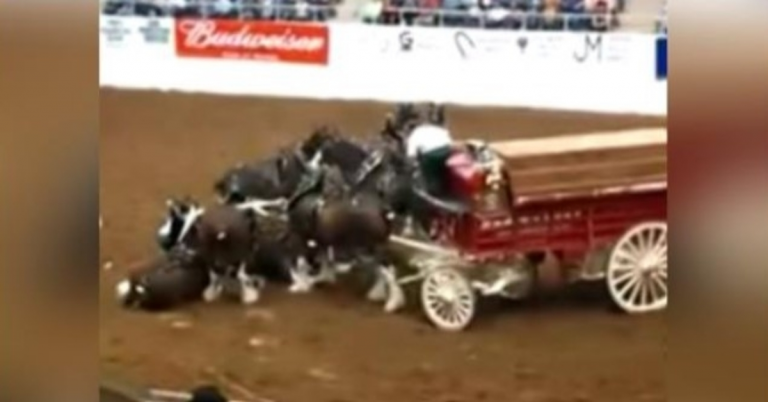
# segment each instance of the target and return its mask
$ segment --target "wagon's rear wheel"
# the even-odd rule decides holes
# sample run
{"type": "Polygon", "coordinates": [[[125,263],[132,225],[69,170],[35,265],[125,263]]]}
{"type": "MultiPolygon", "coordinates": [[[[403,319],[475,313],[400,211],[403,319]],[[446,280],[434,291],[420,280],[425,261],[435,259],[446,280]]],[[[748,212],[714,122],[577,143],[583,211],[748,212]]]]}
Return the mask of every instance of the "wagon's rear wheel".
{"type": "Polygon", "coordinates": [[[667,222],[647,222],[636,225],[626,232],[618,241],[611,252],[607,268],[606,279],[609,292],[615,304],[623,311],[632,314],[639,314],[662,310],[666,308],[668,303],[667,246],[667,222]]]}
{"type": "Polygon", "coordinates": [[[428,274],[421,284],[421,296],[422,306],[428,318],[434,325],[443,330],[453,332],[461,331],[469,325],[474,317],[476,308],[476,295],[469,280],[456,269],[438,269],[428,274]]]}

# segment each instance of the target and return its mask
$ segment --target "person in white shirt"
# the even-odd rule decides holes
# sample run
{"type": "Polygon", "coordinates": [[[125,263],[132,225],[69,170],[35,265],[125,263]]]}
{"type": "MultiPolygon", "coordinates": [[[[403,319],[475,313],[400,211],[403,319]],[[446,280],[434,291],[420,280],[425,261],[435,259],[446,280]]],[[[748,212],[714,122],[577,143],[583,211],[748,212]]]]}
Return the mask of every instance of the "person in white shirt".
{"type": "Polygon", "coordinates": [[[414,128],[408,136],[406,145],[407,157],[417,159],[422,173],[424,176],[429,192],[434,195],[440,195],[445,189],[444,180],[445,182],[447,160],[451,156],[453,148],[453,141],[450,133],[448,129],[431,123],[422,123],[414,128]]]}

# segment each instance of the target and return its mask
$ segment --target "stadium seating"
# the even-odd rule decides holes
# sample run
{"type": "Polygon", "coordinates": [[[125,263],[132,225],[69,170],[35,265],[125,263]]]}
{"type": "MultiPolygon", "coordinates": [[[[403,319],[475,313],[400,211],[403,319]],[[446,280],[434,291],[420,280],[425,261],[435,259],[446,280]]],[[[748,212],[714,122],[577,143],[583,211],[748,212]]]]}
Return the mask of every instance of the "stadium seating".
{"type": "MultiPolygon", "coordinates": [[[[496,29],[607,31],[620,28],[628,0],[358,0],[356,19],[371,24],[465,27],[496,29]]],[[[340,0],[103,0],[102,13],[109,15],[170,16],[183,17],[257,19],[304,21],[326,21],[336,18],[340,0]]],[[[666,0],[654,27],[657,32],[666,32],[666,0]]]]}

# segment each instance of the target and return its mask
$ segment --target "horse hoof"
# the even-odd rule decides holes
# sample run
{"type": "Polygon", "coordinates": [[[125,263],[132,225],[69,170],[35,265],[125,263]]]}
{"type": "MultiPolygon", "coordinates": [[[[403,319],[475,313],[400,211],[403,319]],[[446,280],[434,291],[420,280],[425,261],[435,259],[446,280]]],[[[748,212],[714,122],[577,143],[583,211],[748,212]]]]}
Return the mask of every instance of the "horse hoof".
{"type": "Polygon", "coordinates": [[[203,296],[203,300],[210,303],[216,301],[221,296],[222,290],[223,289],[212,288],[208,288],[204,291],[203,296]]]}
{"type": "Polygon", "coordinates": [[[368,300],[374,302],[383,302],[387,298],[386,286],[382,285],[382,284],[377,282],[372,289],[368,292],[367,297],[368,300]]]}
{"type": "Polygon", "coordinates": [[[242,304],[246,305],[250,305],[255,303],[259,301],[260,296],[258,291],[251,289],[250,289],[242,291],[241,300],[242,304]]]}
{"type": "Polygon", "coordinates": [[[295,284],[291,286],[288,289],[290,293],[294,294],[298,294],[309,293],[311,289],[310,288],[309,286],[303,285],[299,285],[295,284]]]}
{"type": "Polygon", "coordinates": [[[352,264],[346,263],[342,264],[337,264],[336,266],[336,270],[338,273],[345,274],[350,272],[352,268],[352,264]]]}
{"type": "Polygon", "coordinates": [[[384,311],[387,313],[394,313],[398,311],[404,307],[405,306],[405,302],[404,298],[397,298],[389,300],[385,306],[384,311]]]}
{"type": "Polygon", "coordinates": [[[315,280],[315,284],[316,283],[335,284],[337,281],[337,279],[335,275],[328,273],[330,274],[325,274],[319,277],[315,280]]]}

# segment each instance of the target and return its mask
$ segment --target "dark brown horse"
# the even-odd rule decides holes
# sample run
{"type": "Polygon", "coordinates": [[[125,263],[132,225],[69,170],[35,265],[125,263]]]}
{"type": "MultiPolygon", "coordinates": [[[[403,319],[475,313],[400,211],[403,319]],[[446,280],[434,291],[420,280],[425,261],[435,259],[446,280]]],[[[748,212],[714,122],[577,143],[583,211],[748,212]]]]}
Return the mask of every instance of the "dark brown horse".
{"type": "Polygon", "coordinates": [[[168,201],[168,218],[158,233],[159,241],[164,250],[182,249],[196,256],[209,274],[209,284],[203,293],[203,298],[207,301],[217,300],[223,291],[225,279],[235,279],[239,283],[241,301],[245,304],[251,304],[259,299],[261,289],[265,284],[267,273],[263,271],[256,260],[260,249],[259,244],[263,234],[259,230],[257,216],[266,203],[252,202],[236,206],[223,204],[203,208],[193,201],[168,201]]]}
{"type": "Polygon", "coordinates": [[[226,203],[238,203],[253,199],[264,200],[272,200],[280,198],[286,198],[295,191],[298,184],[311,165],[318,162],[314,159],[323,146],[333,138],[338,137],[336,130],[328,126],[323,126],[315,129],[308,138],[295,146],[282,149],[274,156],[249,164],[242,163],[229,170],[219,179],[214,183],[214,190],[218,197],[226,203]]]}
{"type": "Polygon", "coordinates": [[[156,259],[131,268],[127,277],[118,283],[116,287],[117,298],[122,305],[127,308],[135,308],[150,311],[161,311],[171,309],[184,304],[200,300],[204,291],[209,286],[209,276],[204,267],[202,261],[190,253],[177,249],[156,259]]]}
{"type": "Polygon", "coordinates": [[[301,252],[294,271],[294,284],[290,290],[297,292],[309,291],[315,283],[333,276],[334,252],[345,252],[362,258],[367,257],[375,262],[377,282],[369,294],[370,299],[379,301],[386,298],[385,311],[392,312],[403,306],[405,301],[403,292],[396,280],[395,271],[388,247],[391,230],[391,214],[386,204],[377,195],[365,193],[352,194],[337,169],[322,167],[307,177],[303,184],[287,204],[287,212],[290,228],[301,244],[301,252]]]}

